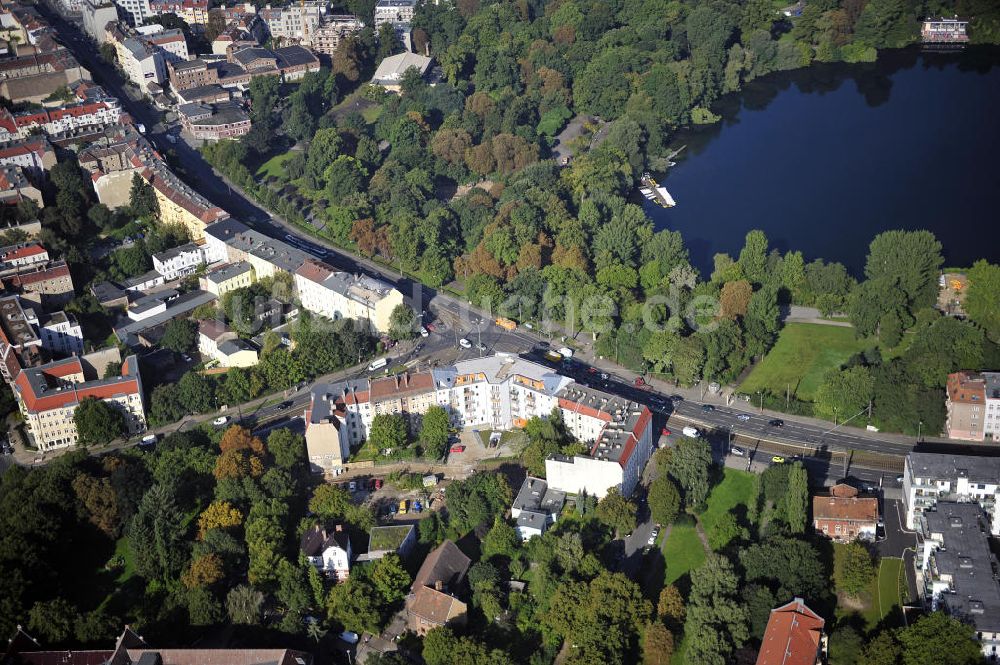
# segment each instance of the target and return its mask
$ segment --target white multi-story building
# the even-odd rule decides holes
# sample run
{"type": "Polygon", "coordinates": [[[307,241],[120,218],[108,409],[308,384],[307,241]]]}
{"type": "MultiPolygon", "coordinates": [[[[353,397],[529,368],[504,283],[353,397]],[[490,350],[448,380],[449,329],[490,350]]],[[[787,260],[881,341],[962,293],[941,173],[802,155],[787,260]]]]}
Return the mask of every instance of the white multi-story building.
{"type": "Polygon", "coordinates": [[[110,23],[118,20],[118,13],[116,5],[109,0],[81,0],[80,8],[84,30],[91,39],[99,43],[104,43],[107,38],[106,26],[110,23]]]}
{"type": "Polygon", "coordinates": [[[947,612],[957,619],[973,626],[986,658],[995,661],[1000,655],[1000,588],[995,572],[999,564],[990,548],[983,523],[986,519],[980,506],[973,503],[940,502],[933,510],[926,511],[920,516],[919,525],[924,536],[917,569],[918,589],[928,609],[947,612]]]}
{"type": "Polygon", "coordinates": [[[205,264],[205,255],[202,247],[194,243],[189,243],[152,255],[154,268],[167,282],[195,273],[199,266],[205,264]]]}
{"type": "Polygon", "coordinates": [[[632,493],[652,450],[651,413],[645,406],[580,385],[544,366],[505,352],[490,357],[470,360],[420,373],[334,384],[320,384],[314,387],[306,434],[311,465],[316,472],[331,472],[342,464],[351,449],[366,439],[375,415],[382,413],[400,413],[416,417],[435,404],[446,409],[454,425],[504,430],[523,427],[532,417],[547,418],[557,408],[571,434],[589,447],[589,454],[548,460],[546,466],[549,488],[574,494],[584,491],[601,498],[612,487],[617,485],[626,496],[632,493]]]}
{"type": "Polygon", "coordinates": [[[140,26],[145,24],[154,14],[150,6],[149,0],[115,0],[115,4],[121,9],[125,16],[128,23],[133,26],[140,26]]]}
{"type": "Polygon", "coordinates": [[[301,0],[282,7],[272,7],[268,5],[258,11],[258,15],[266,24],[273,40],[283,45],[296,44],[311,44],[323,18],[327,12],[328,6],[326,0],[301,0]]]}
{"type": "Polygon", "coordinates": [[[395,24],[398,23],[410,23],[414,16],[417,5],[417,0],[378,0],[374,9],[374,22],[375,26],[380,26],[385,23],[395,24]]]}
{"type": "Polygon", "coordinates": [[[128,79],[145,92],[149,83],[163,84],[167,76],[164,56],[162,51],[148,44],[142,39],[135,37],[127,37],[123,41],[115,42],[119,63],[128,79]]]}
{"type": "Polygon", "coordinates": [[[83,353],[84,347],[84,339],[82,329],[75,317],[62,311],[58,311],[41,317],[37,325],[43,348],[62,356],[79,355],[83,353]]]}
{"type": "Polygon", "coordinates": [[[109,95],[99,86],[87,83],[80,83],[74,91],[77,101],[58,107],[13,113],[6,110],[0,110],[0,137],[4,140],[24,139],[41,131],[48,135],[68,133],[83,128],[99,128],[118,123],[121,116],[121,106],[118,99],[109,95]]]}
{"type": "Polygon", "coordinates": [[[84,399],[91,397],[98,399],[121,411],[125,418],[127,433],[131,435],[144,431],[146,426],[143,390],[136,356],[129,356],[123,361],[120,376],[101,379],[87,379],[81,358],[75,357],[25,369],[17,375],[12,387],[27,428],[38,449],[42,452],[75,445],[79,439],[74,419],[75,410],[84,399]]]}
{"type": "Polygon", "coordinates": [[[165,30],[161,24],[150,24],[152,25],[136,28],[148,44],[161,51],[166,62],[183,62],[190,58],[184,33],[179,29],[165,30]]]}
{"type": "Polygon", "coordinates": [[[903,479],[903,499],[906,510],[907,529],[918,529],[920,514],[935,507],[940,501],[978,503],[990,517],[990,532],[994,535],[1000,535],[1000,516],[998,512],[997,492],[1000,487],[1000,458],[917,452],[911,452],[906,456],[903,479]]]}
{"type": "Polygon", "coordinates": [[[304,309],[332,320],[348,318],[367,322],[374,331],[384,333],[389,330],[391,313],[398,305],[403,304],[403,295],[391,285],[375,278],[338,271],[327,264],[311,259],[304,262],[295,273],[294,279],[300,301],[304,309]]]}
{"type": "Polygon", "coordinates": [[[341,525],[336,525],[330,533],[318,523],[302,535],[300,547],[302,554],[310,564],[323,574],[338,581],[348,580],[352,550],[348,534],[343,530],[341,525]]]}

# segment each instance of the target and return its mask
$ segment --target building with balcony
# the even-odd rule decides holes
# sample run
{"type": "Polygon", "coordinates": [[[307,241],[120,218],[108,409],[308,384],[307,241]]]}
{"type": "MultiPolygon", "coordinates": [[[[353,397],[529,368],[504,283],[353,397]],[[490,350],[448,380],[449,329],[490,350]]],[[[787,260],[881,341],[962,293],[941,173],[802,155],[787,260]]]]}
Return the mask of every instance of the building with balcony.
{"type": "Polygon", "coordinates": [[[906,524],[909,529],[918,529],[920,514],[935,507],[940,502],[977,503],[989,516],[990,532],[994,535],[1000,535],[1000,517],[997,513],[998,508],[997,493],[1000,488],[1000,458],[917,452],[911,452],[906,456],[903,479],[903,500],[906,511],[906,524]]]}
{"type": "Polygon", "coordinates": [[[399,305],[404,303],[402,294],[390,284],[371,277],[338,271],[326,264],[309,258],[295,271],[294,280],[300,301],[304,309],[332,320],[349,319],[364,322],[372,330],[378,333],[389,332],[391,312],[399,305]]]}
{"type": "Polygon", "coordinates": [[[187,243],[152,255],[154,270],[161,274],[166,281],[171,281],[195,273],[198,268],[205,263],[204,251],[200,245],[193,243],[187,243]]]}
{"type": "Polygon", "coordinates": [[[955,16],[950,18],[940,17],[924,19],[921,28],[921,38],[924,43],[953,44],[963,44],[969,41],[967,30],[969,20],[955,16]]]}
{"type": "Polygon", "coordinates": [[[920,527],[924,537],[919,557],[918,574],[918,587],[926,607],[932,611],[945,611],[955,618],[973,626],[985,657],[993,661],[1000,656],[1000,585],[997,576],[1000,567],[989,546],[988,537],[989,520],[980,506],[974,503],[939,502],[934,510],[926,511],[920,517],[920,527]]]}

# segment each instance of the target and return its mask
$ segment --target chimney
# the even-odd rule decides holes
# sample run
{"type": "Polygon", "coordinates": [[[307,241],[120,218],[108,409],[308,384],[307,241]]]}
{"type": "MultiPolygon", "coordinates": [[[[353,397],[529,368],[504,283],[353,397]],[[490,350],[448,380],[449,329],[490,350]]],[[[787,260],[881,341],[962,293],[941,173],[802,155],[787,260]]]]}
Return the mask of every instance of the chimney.
{"type": "Polygon", "coordinates": [[[439,580],[436,580],[434,584],[434,589],[439,592],[443,591],[443,581],[439,580]]]}

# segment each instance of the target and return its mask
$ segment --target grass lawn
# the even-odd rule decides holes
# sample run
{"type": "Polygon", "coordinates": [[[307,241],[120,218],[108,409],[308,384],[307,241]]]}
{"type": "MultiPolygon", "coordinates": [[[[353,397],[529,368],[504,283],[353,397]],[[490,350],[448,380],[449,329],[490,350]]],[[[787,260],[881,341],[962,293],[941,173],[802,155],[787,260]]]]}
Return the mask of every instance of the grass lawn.
{"type": "Polygon", "coordinates": [[[757,390],[766,389],[775,394],[784,394],[787,385],[798,399],[808,401],[813,399],[826,374],[856,353],[872,345],[872,340],[857,340],[853,328],[804,323],[789,323],[783,328],[775,345],[741,385],[739,391],[752,394],[757,390]]]}
{"type": "Polygon", "coordinates": [[[903,559],[895,558],[882,558],[880,566],[878,580],[878,611],[880,620],[890,613],[894,605],[902,608],[908,594],[903,559]]]}
{"type": "Polygon", "coordinates": [[[283,177],[285,173],[283,164],[294,155],[295,151],[288,151],[288,152],[274,156],[262,164],[257,171],[257,175],[265,177],[270,176],[283,177]]]}
{"type": "Polygon", "coordinates": [[[723,480],[713,488],[707,500],[708,506],[705,512],[700,516],[700,520],[706,533],[710,533],[721,517],[739,506],[746,506],[752,493],[754,474],[734,469],[725,468],[723,480]]]}
{"type": "Polygon", "coordinates": [[[672,526],[669,536],[662,546],[665,563],[665,584],[671,584],[690,571],[700,566],[704,561],[706,557],[704,549],[695,529],[693,521],[682,522],[683,518],[679,518],[679,521],[672,526]]]}

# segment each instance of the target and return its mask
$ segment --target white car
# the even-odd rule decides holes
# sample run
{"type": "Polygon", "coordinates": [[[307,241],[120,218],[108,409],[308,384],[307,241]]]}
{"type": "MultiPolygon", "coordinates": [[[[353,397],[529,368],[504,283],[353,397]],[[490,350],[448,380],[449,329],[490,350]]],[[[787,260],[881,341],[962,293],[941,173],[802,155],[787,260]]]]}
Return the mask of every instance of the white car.
{"type": "Polygon", "coordinates": [[[743,422],[749,421],[751,418],[749,414],[741,413],[736,416],[736,420],[743,422]]]}
{"type": "Polygon", "coordinates": [[[470,341],[469,340],[465,338],[461,338],[459,341],[459,346],[465,349],[471,349],[472,345],[470,341]]]}
{"type": "Polygon", "coordinates": [[[653,546],[659,533],[659,528],[654,528],[647,542],[647,546],[653,546]]]}
{"type": "Polygon", "coordinates": [[[734,446],[730,449],[731,454],[742,457],[746,454],[744,450],[741,448],[734,446]]]}
{"type": "Polygon", "coordinates": [[[423,326],[421,326],[419,330],[421,337],[425,338],[429,336],[429,331],[423,326]]]}
{"type": "Polygon", "coordinates": [[[221,416],[213,420],[213,425],[217,426],[217,427],[226,425],[230,419],[228,416],[221,416]]]}
{"type": "Polygon", "coordinates": [[[350,481],[348,485],[349,490],[352,491],[356,491],[357,487],[356,481],[350,481]]]}

